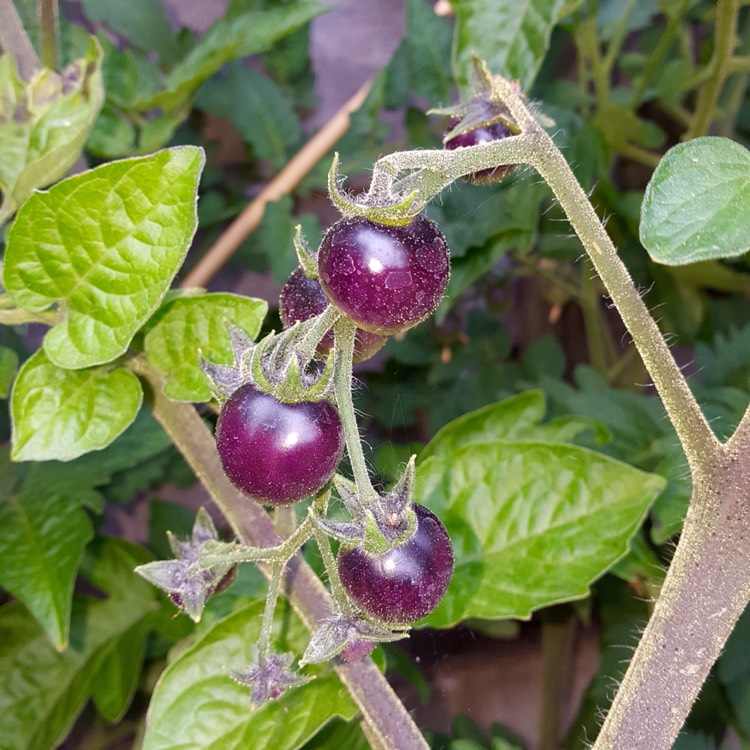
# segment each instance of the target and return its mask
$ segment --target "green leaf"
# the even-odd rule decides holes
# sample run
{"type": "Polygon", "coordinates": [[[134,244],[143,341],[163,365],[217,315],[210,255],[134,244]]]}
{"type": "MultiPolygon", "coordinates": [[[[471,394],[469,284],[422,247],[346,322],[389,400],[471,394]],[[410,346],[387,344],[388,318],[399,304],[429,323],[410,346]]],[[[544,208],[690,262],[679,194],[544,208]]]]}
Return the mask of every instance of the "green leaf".
{"type": "Polygon", "coordinates": [[[86,513],[68,499],[54,494],[30,496],[16,495],[0,505],[0,554],[4,562],[0,569],[0,585],[24,603],[37,620],[43,625],[46,635],[58,651],[66,649],[68,644],[73,588],[78,568],[85,546],[93,535],[92,525],[86,513]]]}
{"type": "Polygon", "coordinates": [[[551,33],[563,4],[562,0],[456,0],[452,4],[456,14],[453,66],[455,79],[460,87],[467,88],[471,75],[473,54],[484,60],[492,72],[519,81],[523,90],[528,92],[543,61],[548,47],[551,33]]]}
{"type": "Polygon", "coordinates": [[[7,398],[10,392],[10,388],[16,375],[18,364],[18,356],[15,351],[6,347],[0,346],[0,398],[7,398]]]}
{"type": "Polygon", "coordinates": [[[133,422],[141,405],[142,391],[139,380],[132,372],[122,369],[92,368],[74,371],[59,368],[49,361],[43,350],[38,350],[22,367],[16,380],[11,400],[11,411],[13,426],[13,442],[12,459],[16,461],[70,460],[85,453],[106,447],[133,422]]]}
{"type": "Polygon", "coordinates": [[[41,70],[26,84],[19,79],[14,58],[7,54],[0,57],[0,129],[0,190],[2,197],[0,208],[0,225],[13,214],[34,190],[54,182],[63,176],[79,156],[103,102],[104,96],[100,71],[101,49],[95,38],[91,38],[86,56],[74,62],[60,74],[48,69],[41,70]]]}
{"type": "Polygon", "coordinates": [[[750,218],[747,207],[750,197],[750,152],[739,144],[725,138],[702,137],[675,146],[666,153],[655,170],[646,189],[642,206],[640,240],[655,262],[671,265],[681,265],[699,261],[738,257],[750,249],[750,218]]]}
{"type": "Polygon", "coordinates": [[[160,303],[185,256],[196,227],[196,196],[198,179],[204,163],[203,150],[190,146],[164,150],[151,156],[113,162],[61,182],[48,191],[34,194],[22,207],[9,232],[4,271],[5,287],[19,307],[38,312],[57,302],[64,318],[45,335],[44,348],[51,361],[64,368],[82,368],[110,361],[125,352],[134,335],[160,303]]]}
{"type": "Polygon", "coordinates": [[[425,97],[430,104],[449,104],[453,88],[453,83],[446,62],[450,57],[451,51],[452,25],[448,19],[436,15],[431,5],[421,0],[408,0],[406,6],[406,51],[412,88],[419,95],[425,97]]]}
{"type": "Polygon", "coordinates": [[[229,334],[226,323],[231,322],[243,329],[251,338],[255,338],[259,332],[268,307],[266,301],[225,293],[218,293],[194,297],[186,297],[173,300],[155,316],[155,323],[148,331],[145,338],[145,350],[151,364],[168,376],[163,392],[172,400],[202,402],[211,400],[211,391],[199,364],[200,353],[217,364],[232,364],[234,359],[229,334]]]}
{"type": "Polygon", "coordinates": [[[287,35],[324,11],[326,7],[315,2],[302,1],[266,10],[252,10],[232,18],[224,18],[214,23],[191,51],[171,72],[164,84],[166,90],[145,103],[144,107],[175,107],[186,101],[199,86],[226,63],[234,59],[263,52],[279,39],[287,35]]]}
{"type": "MultiPolygon", "coordinates": [[[[231,614],[214,625],[193,645],[182,653],[163,673],[153,693],[142,750],[211,750],[238,750],[250,747],[266,747],[283,750],[299,747],[332,717],[353,718],[358,709],[330,666],[311,671],[318,676],[310,684],[289,691],[279,699],[255,708],[250,705],[248,689],[230,679],[229,670],[245,668],[252,660],[264,607],[262,601],[256,601],[231,614]]],[[[309,636],[297,617],[288,613],[277,616],[275,631],[277,639],[284,619],[284,642],[279,649],[301,653],[309,636]]]]}
{"type": "Polygon", "coordinates": [[[148,600],[140,590],[137,596],[122,597],[115,595],[105,600],[79,599],[74,602],[71,631],[70,648],[62,655],[53,649],[41,627],[20,604],[10,604],[0,609],[0,672],[3,676],[0,686],[0,711],[3,717],[3,748],[10,750],[48,750],[59,745],[68,733],[78,715],[87,703],[98,675],[114,648],[131,634],[135,626],[154,616],[160,607],[152,593],[148,600]]]}
{"type": "Polygon", "coordinates": [[[226,73],[213,79],[197,93],[196,106],[203,110],[229,119],[243,136],[244,140],[251,144],[257,156],[268,160],[277,168],[283,166],[300,143],[302,134],[301,124],[290,101],[281,89],[269,78],[238,64],[229,65],[226,73]]]}
{"type": "Polygon", "coordinates": [[[443,519],[454,545],[456,569],[448,592],[436,611],[425,622],[432,626],[446,627],[468,617],[495,618],[527,618],[537,608],[586,596],[590,584],[628,552],[628,541],[639,526],[647,510],[664,485],[663,479],[579,447],[531,442],[491,441],[470,443],[440,458],[434,456],[419,466],[415,495],[443,519]]]}
{"type": "Polygon", "coordinates": [[[131,45],[157,53],[161,59],[169,62],[174,61],[179,52],[176,38],[161,2],[154,2],[154,0],[128,0],[127,4],[118,0],[82,0],[83,10],[88,20],[94,23],[105,23],[109,28],[130,41],[131,45]]]}
{"type": "Polygon", "coordinates": [[[605,438],[609,435],[605,428],[590,418],[582,417],[563,417],[541,424],[546,412],[546,398],[542,391],[533,390],[519,394],[464,415],[444,426],[432,439],[419,455],[420,464],[433,456],[445,458],[454,451],[468,444],[496,440],[562,443],[572,441],[581,431],[593,429],[600,438],[605,438]]]}

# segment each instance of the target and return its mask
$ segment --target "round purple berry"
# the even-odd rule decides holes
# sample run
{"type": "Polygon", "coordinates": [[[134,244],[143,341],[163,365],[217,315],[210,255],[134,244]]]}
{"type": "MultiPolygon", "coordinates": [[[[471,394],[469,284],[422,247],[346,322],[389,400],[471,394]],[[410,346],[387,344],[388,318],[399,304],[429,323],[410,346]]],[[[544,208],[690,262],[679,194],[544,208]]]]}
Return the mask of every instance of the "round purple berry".
{"type": "Polygon", "coordinates": [[[453,553],[449,535],[441,522],[429,509],[415,503],[414,508],[417,518],[417,527],[413,537],[379,557],[371,556],[360,547],[341,547],[337,561],[341,582],[351,599],[365,614],[388,623],[408,623],[421,619],[433,611],[442,599],[448,587],[453,571],[453,553]]]}
{"type": "MultiPolygon", "coordinates": [[[[325,310],[329,302],[318,281],[305,275],[299,267],[288,278],[282,287],[279,299],[279,310],[282,323],[285,328],[320,314],[325,310]]],[[[362,329],[357,329],[353,362],[361,362],[370,358],[384,346],[386,338],[362,329]]],[[[329,353],[334,344],[333,332],[328,332],[317,347],[318,356],[324,357],[329,353]]]]}
{"type": "Polygon", "coordinates": [[[344,441],[342,424],[337,410],[327,401],[309,401],[294,403],[282,403],[272,396],[262,392],[249,382],[238,388],[222,407],[217,424],[216,435],[218,452],[223,468],[231,482],[244,493],[264,504],[283,505],[301,500],[320,489],[332,476],[342,456],[344,441]]]}
{"type": "MultiPolygon", "coordinates": [[[[498,121],[487,125],[481,126],[458,135],[444,142],[444,148],[451,150],[503,139],[514,134],[502,122],[498,121]]],[[[477,184],[490,184],[500,181],[514,169],[514,165],[501,165],[494,168],[478,171],[468,175],[467,179],[471,182],[477,184]]]]}
{"type": "Polygon", "coordinates": [[[329,300],[361,328],[382,335],[392,335],[412,328],[434,311],[444,294],[450,276],[450,256],[445,239],[436,224],[419,214],[406,226],[388,226],[375,223],[363,217],[344,219],[333,225],[324,236],[318,255],[318,266],[321,286],[329,300]]]}

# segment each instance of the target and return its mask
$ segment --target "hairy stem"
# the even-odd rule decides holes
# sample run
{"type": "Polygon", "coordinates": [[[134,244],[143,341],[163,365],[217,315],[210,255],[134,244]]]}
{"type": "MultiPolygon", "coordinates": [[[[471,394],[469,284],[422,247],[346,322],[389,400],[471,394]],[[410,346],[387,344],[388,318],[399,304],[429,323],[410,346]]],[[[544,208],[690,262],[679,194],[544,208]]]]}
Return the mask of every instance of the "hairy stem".
{"type": "MultiPolygon", "coordinates": [[[[252,546],[278,546],[281,542],[267,513],[233,487],[222,470],[212,435],[192,405],[170,401],[162,393],[160,380],[144,360],[134,360],[131,366],[149,385],[154,415],[171,438],[243,543],[252,546]]],[[[337,673],[357,704],[372,735],[381,739],[383,746],[407,750],[426,750],[428,746],[416,725],[384,677],[370,658],[359,662],[336,666],[337,673]]],[[[286,566],[286,583],[290,602],[306,626],[312,630],[330,614],[332,602],[322,582],[299,555],[294,555],[286,566]]]]}
{"type": "Polygon", "coordinates": [[[59,10],[57,0],[37,0],[37,15],[39,23],[41,42],[41,55],[44,66],[55,71],[59,66],[59,10]]]}
{"type": "Polygon", "coordinates": [[[334,327],[335,344],[334,391],[344,430],[346,445],[360,501],[365,504],[377,498],[377,494],[371,484],[360,440],[352,398],[352,365],[356,328],[351,321],[340,318],[334,327]]]}

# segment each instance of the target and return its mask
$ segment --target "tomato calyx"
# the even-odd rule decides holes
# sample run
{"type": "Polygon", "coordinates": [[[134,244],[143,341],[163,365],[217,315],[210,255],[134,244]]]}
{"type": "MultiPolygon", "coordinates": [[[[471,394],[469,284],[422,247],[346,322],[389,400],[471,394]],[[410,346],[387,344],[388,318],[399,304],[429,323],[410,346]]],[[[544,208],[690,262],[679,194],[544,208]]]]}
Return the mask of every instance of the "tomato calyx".
{"type": "Polygon", "coordinates": [[[397,641],[408,636],[408,628],[394,628],[382,623],[369,621],[359,613],[345,613],[337,611],[319,623],[318,628],[313,635],[300,661],[300,666],[327,661],[344,653],[344,660],[349,653],[360,658],[367,655],[377,643],[397,641]],[[370,644],[369,650],[364,644],[370,644]]]}
{"type": "Polygon", "coordinates": [[[250,383],[260,391],[288,404],[312,401],[330,400],[333,380],[333,353],[331,352],[323,364],[311,362],[312,358],[302,347],[305,334],[316,320],[300,322],[278,334],[273,331],[258,342],[254,342],[236,325],[228,323],[234,358],[234,365],[223,365],[212,362],[201,355],[200,366],[209,383],[214,396],[221,405],[241,386],[250,383]]]}
{"type": "Polygon", "coordinates": [[[238,683],[251,687],[251,705],[257,708],[270,700],[277,699],[289,689],[305,684],[314,678],[302,676],[290,667],[295,658],[293,653],[280,653],[270,652],[257,659],[245,669],[230,672],[230,676],[238,683]]]}
{"type": "Polygon", "coordinates": [[[415,475],[415,457],[412,456],[399,479],[390,491],[363,502],[353,483],[339,475],[334,476],[333,484],[345,507],[352,517],[352,521],[340,521],[315,516],[316,523],[328,535],[348,545],[360,547],[369,554],[376,556],[384,554],[393,548],[408,541],[416,531],[417,521],[413,508],[414,502],[413,498],[415,475]]]}

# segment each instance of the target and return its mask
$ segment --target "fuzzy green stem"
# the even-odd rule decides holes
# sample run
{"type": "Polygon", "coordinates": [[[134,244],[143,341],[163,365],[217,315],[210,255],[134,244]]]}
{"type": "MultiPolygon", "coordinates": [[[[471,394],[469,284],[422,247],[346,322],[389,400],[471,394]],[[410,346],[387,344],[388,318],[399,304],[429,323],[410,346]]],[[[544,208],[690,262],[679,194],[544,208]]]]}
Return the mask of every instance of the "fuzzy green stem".
{"type": "Polygon", "coordinates": [[[313,320],[309,322],[309,327],[299,343],[298,348],[301,352],[310,358],[314,356],[317,347],[320,342],[328,332],[334,325],[340,316],[340,312],[332,305],[328,305],[326,309],[313,320]]]}
{"type": "Polygon", "coordinates": [[[0,46],[2,50],[14,56],[16,61],[20,77],[25,81],[30,80],[36,70],[41,67],[40,61],[18,14],[12,0],[0,0],[0,46]]]}
{"type": "Polygon", "coordinates": [[[257,644],[257,653],[256,658],[259,663],[263,663],[269,651],[271,636],[273,625],[273,618],[281,587],[282,575],[285,567],[283,563],[271,565],[272,570],[265,602],[263,617],[257,644]]]}
{"type": "MultiPolygon", "coordinates": [[[[149,387],[154,414],[225,516],[242,542],[248,545],[272,547],[281,543],[268,514],[260,507],[236,490],[226,477],[220,464],[213,437],[200,417],[191,405],[171,401],[162,394],[162,381],[144,359],[135,359],[129,364],[149,387]]],[[[428,745],[407,711],[372,660],[366,659],[359,662],[336,666],[337,673],[359,707],[370,733],[381,740],[384,746],[406,750],[428,750],[428,745]]],[[[289,600],[305,625],[312,630],[329,615],[332,607],[331,598],[320,580],[299,555],[294,555],[286,567],[289,600]]]]}
{"type": "Polygon", "coordinates": [[[41,56],[44,66],[53,70],[57,70],[59,66],[59,10],[57,0],[37,0],[37,15],[39,23],[41,42],[41,56]]]}
{"type": "Polygon", "coordinates": [[[736,31],[737,27],[737,18],[740,4],[738,0],[718,0],[716,11],[716,18],[714,38],[714,51],[709,65],[710,75],[702,84],[699,90],[694,113],[691,125],[683,139],[689,140],[706,133],[714,116],[716,102],[725,79],[729,73],[729,63],[737,41],[736,31]]]}
{"type": "Polygon", "coordinates": [[[352,365],[356,332],[356,326],[346,318],[341,317],[334,326],[335,344],[334,391],[344,431],[346,445],[360,501],[365,505],[377,499],[377,494],[371,484],[361,444],[352,397],[352,365]]]}
{"type": "Polygon", "coordinates": [[[335,603],[340,612],[347,613],[353,609],[351,603],[345,592],[338,573],[338,568],[331,547],[330,541],[327,535],[315,523],[314,532],[316,542],[320,552],[329,581],[329,586],[335,603]]]}

